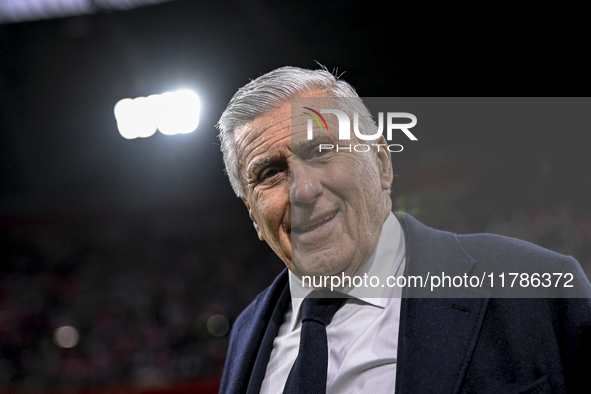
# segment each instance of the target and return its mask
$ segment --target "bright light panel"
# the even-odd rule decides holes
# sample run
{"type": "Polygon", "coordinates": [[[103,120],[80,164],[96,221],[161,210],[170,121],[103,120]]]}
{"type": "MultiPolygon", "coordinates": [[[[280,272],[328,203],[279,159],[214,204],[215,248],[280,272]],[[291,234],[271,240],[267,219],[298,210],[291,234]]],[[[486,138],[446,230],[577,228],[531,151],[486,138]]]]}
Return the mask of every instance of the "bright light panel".
{"type": "Polygon", "coordinates": [[[176,92],[167,92],[160,95],[154,95],[132,99],[127,98],[119,101],[114,107],[114,111],[119,131],[124,138],[129,139],[150,137],[158,130],[166,135],[184,134],[192,132],[198,127],[201,107],[200,100],[196,93],[189,90],[180,90],[176,92]]]}

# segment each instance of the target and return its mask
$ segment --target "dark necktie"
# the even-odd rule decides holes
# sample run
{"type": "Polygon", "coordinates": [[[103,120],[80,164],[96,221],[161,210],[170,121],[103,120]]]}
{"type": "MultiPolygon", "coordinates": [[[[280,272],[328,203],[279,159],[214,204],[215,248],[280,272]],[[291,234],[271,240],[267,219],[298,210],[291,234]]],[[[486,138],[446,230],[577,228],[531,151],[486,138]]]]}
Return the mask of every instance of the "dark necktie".
{"type": "Polygon", "coordinates": [[[301,307],[302,323],[299,352],[295,362],[289,374],[284,390],[284,394],[325,394],[327,382],[328,350],[326,327],[344,300],[344,298],[306,298],[303,302],[301,307]]]}

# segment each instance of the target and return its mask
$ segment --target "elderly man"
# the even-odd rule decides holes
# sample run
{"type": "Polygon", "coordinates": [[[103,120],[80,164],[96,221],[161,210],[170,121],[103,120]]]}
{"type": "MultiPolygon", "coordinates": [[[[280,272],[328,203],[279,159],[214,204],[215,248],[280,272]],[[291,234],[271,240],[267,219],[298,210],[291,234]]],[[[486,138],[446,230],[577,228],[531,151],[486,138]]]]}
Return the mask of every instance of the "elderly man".
{"type": "MultiPolygon", "coordinates": [[[[234,95],[218,124],[227,173],[235,193],[243,199],[260,240],[265,240],[288,267],[235,321],[221,386],[221,393],[412,393],[591,392],[591,302],[586,298],[501,298],[483,290],[464,289],[438,297],[424,298],[425,292],[407,293],[404,299],[395,287],[382,286],[370,294],[340,283],[341,298],[322,291],[322,285],[305,286],[301,278],[352,277],[393,277],[439,271],[455,275],[484,273],[484,265],[509,272],[517,263],[524,267],[539,266],[541,271],[571,274],[579,293],[589,297],[591,287],[575,260],[518,240],[489,235],[460,236],[428,228],[407,215],[392,215],[389,192],[393,177],[390,154],[384,137],[376,137],[368,151],[325,149],[319,148],[339,145],[336,118],[327,116],[314,138],[310,138],[308,120],[314,110],[344,103],[344,112],[358,112],[363,135],[374,135],[377,128],[352,87],[326,71],[283,67],[253,80],[234,95]]],[[[551,297],[560,297],[562,293],[555,291],[551,297]]]]}

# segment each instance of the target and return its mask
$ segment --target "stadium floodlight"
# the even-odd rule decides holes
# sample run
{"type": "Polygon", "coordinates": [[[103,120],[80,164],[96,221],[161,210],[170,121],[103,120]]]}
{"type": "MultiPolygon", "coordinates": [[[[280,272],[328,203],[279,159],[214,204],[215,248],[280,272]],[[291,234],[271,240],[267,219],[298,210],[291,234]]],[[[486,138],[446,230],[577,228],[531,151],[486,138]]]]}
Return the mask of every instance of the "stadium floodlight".
{"type": "Polygon", "coordinates": [[[161,95],[159,99],[159,110],[158,129],[164,134],[169,135],[190,133],[196,129],[199,123],[200,107],[201,107],[199,98],[194,92],[187,90],[181,90],[173,93],[168,92],[161,95]]]}
{"type": "Polygon", "coordinates": [[[117,124],[120,134],[127,139],[132,139],[140,137],[148,137],[154,134],[157,128],[155,116],[150,110],[153,106],[151,105],[153,100],[144,97],[133,99],[125,99],[118,102],[114,108],[115,116],[117,120],[117,124]]]}
{"type": "Polygon", "coordinates": [[[143,138],[150,137],[158,130],[166,135],[184,134],[192,132],[198,127],[201,107],[200,99],[197,94],[189,90],[180,90],[176,92],[168,92],[158,95],[153,95],[131,99],[127,98],[119,101],[114,108],[114,112],[120,134],[126,139],[143,138]]]}

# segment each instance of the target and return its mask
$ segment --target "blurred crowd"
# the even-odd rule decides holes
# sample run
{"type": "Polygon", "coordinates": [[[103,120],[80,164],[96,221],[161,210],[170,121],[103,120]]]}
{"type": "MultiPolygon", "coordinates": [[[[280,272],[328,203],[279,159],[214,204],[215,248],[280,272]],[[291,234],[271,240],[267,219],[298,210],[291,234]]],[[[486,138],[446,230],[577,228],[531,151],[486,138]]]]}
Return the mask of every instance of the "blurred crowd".
{"type": "Polygon", "coordinates": [[[47,222],[18,224],[4,228],[1,238],[0,315],[0,391],[9,389],[32,390],[52,388],[107,387],[117,386],[154,387],[221,376],[228,342],[228,329],[238,314],[270,281],[283,267],[264,243],[257,242],[252,228],[225,236],[194,234],[166,236],[126,223],[105,226],[111,230],[79,223],[47,222]],[[61,327],[72,327],[79,338],[60,338],[56,331],[61,327]]]}

